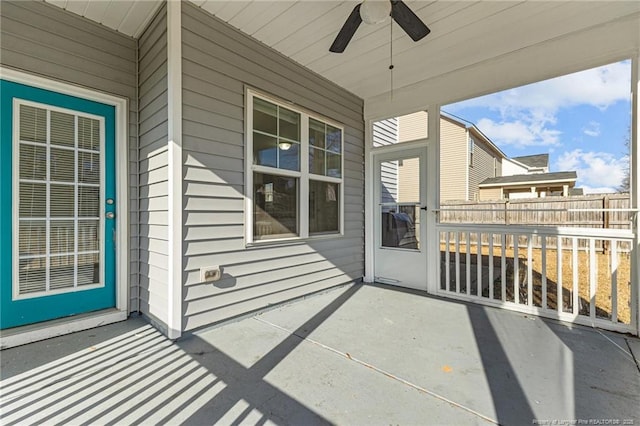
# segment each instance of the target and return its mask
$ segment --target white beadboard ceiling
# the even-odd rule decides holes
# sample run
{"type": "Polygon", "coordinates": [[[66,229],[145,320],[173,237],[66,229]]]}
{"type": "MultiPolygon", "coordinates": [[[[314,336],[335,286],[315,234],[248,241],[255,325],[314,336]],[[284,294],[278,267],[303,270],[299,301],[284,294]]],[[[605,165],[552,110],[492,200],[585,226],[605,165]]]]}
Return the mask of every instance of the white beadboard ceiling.
{"type": "Polygon", "coordinates": [[[46,2],[92,20],[124,34],[136,38],[140,35],[158,8],[163,2],[163,0],[45,0],[46,2]]]}
{"type": "MultiPolygon", "coordinates": [[[[575,33],[599,26],[628,19],[640,22],[640,2],[636,1],[518,1],[404,1],[431,28],[431,34],[415,44],[395,23],[393,30],[393,83],[396,90],[484,62],[575,33]]],[[[328,48],[357,1],[252,1],[190,0],[195,4],[233,26],[366,100],[382,95],[390,89],[390,22],[376,25],[362,24],[343,54],[329,53],[328,48]]],[[[45,0],[50,3],[93,20],[132,37],[138,37],[163,0],[115,0],[109,1],[45,0]]],[[[634,40],[631,44],[638,46],[640,42],[634,40]]]]}

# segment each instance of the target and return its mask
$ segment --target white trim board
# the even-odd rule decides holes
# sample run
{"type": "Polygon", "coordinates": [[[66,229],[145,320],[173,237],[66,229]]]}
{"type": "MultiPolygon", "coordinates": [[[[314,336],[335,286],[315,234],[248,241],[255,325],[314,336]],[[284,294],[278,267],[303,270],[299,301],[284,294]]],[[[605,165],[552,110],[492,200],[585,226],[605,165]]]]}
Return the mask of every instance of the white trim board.
{"type": "Polygon", "coordinates": [[[51,338],[97,327],[122,321],[127,320],[127,312],[114,309],[85,314],[81,314],[77,316],[24,326],[13,329],[4,330],[0,336],[0,350],[6,349],[51,338]]]}
{"type": "MultiPolygon", "coordinates": [[[[0,66],[0,79],[6,80],[85,99],[113,106],[115,110],[116,168],[116,197],[118,201],[116,207],[116,293],[116,310],[120,315],[118,321],[126,319],[128,310],[129,296],[129,260],[128,255],[129,249],[128,232],[129,226],[128,199],[129,195],[128,190],[129,185],[128,174],[128,100],[123,98],[98,91],[38,76],[14,69],[0,66]]],[[[44,321],[42,330],[38,332],[39,340],[63,334],[57,327],[48,328],[44,321]]],[[[101,324],[88,326],[80,318],[77,327],[91,328],[101,324]]],[[[81,328],[69,329],[68,333],[80,330],[81,328]]]]}
{"type": "Polygon", "coordinates": [[[182,335],[182,255],[183,240],[182,235],[183,198],[182,179],[182,64],[181,9],[182,5],[180,1],[168,1],[166,10],[167,16],[167,81],[168,169],[169,192],[168,197],[168,275],[167,298],[167,338],[176,339],[182,335]]]}

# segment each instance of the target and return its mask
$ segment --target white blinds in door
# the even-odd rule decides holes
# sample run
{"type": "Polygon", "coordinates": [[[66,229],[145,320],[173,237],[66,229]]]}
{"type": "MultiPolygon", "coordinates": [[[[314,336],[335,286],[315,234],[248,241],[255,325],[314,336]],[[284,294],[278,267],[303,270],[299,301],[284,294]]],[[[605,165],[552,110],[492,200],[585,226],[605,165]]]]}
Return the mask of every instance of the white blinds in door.
{"type": "Polygon", "coordinates": [[[19,104],[17,109],[19,125],[15,145],[18,169],[17,192],[17,248],[18,254],[17,281],[14,277],[14,295],[26,297],[95,287],[101,285],[100,245],[101,223],[99,211],[101,195],[102,174],[101,170],[102,120],[76,114],[71,111],[52,109],[29,104],[19,104]]]}

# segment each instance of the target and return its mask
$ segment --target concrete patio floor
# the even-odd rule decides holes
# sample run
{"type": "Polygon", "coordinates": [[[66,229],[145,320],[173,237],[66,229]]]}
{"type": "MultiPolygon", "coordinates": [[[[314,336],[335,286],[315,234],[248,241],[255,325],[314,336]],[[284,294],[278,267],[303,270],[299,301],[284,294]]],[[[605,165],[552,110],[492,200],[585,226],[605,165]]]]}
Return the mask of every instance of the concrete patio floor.
{"type": "Polygon", "coordinates": [[[304,299],[249,318],[191,334],[171,343],[137,315],[128,321],[7,350],[1,351],[1,424],[245,424],[331,424],[352,425],[387,424],[640,424],[640,371],[635,358],[640,357],[640,342],[638,338],[555,322],[507,311],[445,300],[383,286],[353,285],[304,299]]]}

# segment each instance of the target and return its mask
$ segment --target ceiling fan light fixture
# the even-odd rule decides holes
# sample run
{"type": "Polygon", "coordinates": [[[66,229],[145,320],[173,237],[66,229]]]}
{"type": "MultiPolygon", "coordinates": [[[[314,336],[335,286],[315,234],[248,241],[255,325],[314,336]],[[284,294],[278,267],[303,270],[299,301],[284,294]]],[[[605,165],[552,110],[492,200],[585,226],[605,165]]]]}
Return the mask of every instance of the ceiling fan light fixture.
{"type": "Polygon", "coordinates": [[[360,9],[360,15],[363,21],[368,24],[378,24],[383,22],[390,16],[391,12],[391,2],[387,0],[366,0],[362,2],[360,9]]]}
{"type": "Polygon", "coordinates": [[[286,151],[290,149],[292,145],[290,142],[284,141],[280,141],[278,145],[281,150],[286,151]]]}

